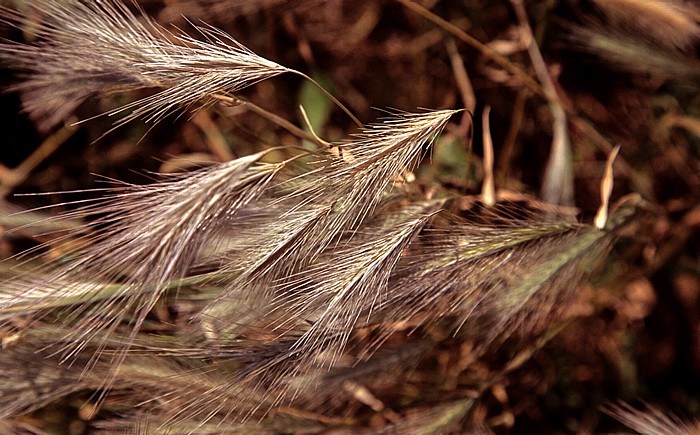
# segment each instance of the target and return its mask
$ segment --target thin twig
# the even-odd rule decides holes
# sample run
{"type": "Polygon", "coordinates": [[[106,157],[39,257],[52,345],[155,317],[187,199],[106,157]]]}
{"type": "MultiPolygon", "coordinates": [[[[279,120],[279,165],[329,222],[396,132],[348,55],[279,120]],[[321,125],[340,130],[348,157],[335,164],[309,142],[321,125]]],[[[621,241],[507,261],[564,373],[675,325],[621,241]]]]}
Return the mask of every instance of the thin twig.
{"type": "Polygon", "coordinates": [[[37,166],[38,166],[72,136],[79,129],[73,124],[75,120],[69,120],[61,128],[44,140],[40,146],[28,157],[19,165],[14,169],[7,171],[6,175],[10,175],[3,178],[0,188],[0,197],[4,198],[15,187],[23,182],[37,166]]]}
{"type": "Polygon", "coordinates": [[[449,55],[454,76],[462,98],[464,106],[470,113],[474,113],[476,106],[476,99],[474,91],[466,69],[464,66],[463,60],[459,54],[454,39],[450,38],[446,40],[445,44],[449,55]]]}
{"type": "Polygon", "coordinates": [[[199,127],[205,136],[210,150],[220,161],[228,161],[234,159],[235,157],[228,144],[226,138],[222,133],[220,129],[206,110],[200,110],[192,119],[193,123],[199,127]]]}
{"type": "Polygon", "coordinates": [[[318,145],[322,149],[326,149],[327,147],[325,143],[306,131],[287,120],[255,104],[240,97],[235,97],[217,94],[212,96],[230,106],[242,106],[281,127],[298,137],[308,140],[318,145]]]}
{"type": "Polygon", "coordinates": [[[536,82],[524,71],[506,58],[487,46],[458,27],[442,18],[420,5],[410,0],[396,0],[406,7],[412,10],[474,48],[483,55],[496,63],[507,71],[521,79],[523,84],[538,94],[543,96],[549,98],[540,85],[536,82]]]}
{"type": "Polygon", "coordinates": [[[508,179],[512,166],[512,161],[514,157],[516,140],[524,119],[525,109],[525,105],[530,92],[526,89],[520,89],[517,94],[512,108],[510,125],[501,147],[498,167],[498,183],[502,188],[508,186],[508,179]]]}

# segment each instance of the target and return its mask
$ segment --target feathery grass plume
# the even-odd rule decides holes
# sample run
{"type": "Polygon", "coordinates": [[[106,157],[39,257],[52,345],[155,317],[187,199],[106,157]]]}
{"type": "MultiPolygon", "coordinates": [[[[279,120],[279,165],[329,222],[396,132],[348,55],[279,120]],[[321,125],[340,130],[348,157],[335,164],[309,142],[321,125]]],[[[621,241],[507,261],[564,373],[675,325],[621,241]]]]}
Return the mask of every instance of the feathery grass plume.
{"type": "MultiPolygon", "coordinates": [[[[62,339],[60,334],[66,331],[48,325],[33,330],[17,343],[4,351],[5,370],[0,375],[0,416],[17,415],[41,407],[66,395],[78,392],[88,393],[102,388],[105,376],[109,376],[113,368],[111,361],[98,361],[91,372],[84,373],[79,364],[69,365],[61,364],[56,356],[48,356],[40,348],[62,339]],[[32,379],[29,383],[17,382],[32,379]]],[[[122,394],[128,394],[127,408],[138,407],[134,412],[148,413],[155,416],[164,414],[169,407],[178,408],[179,402],[170,396],[186,393],[204,395],[226,380],[221,377],[227,372],[207,370],[202,362],[193,358],[184,358],[173,353],[162,355],[133,352],[125,357],[119,371],[114,377],[111,395],[107,397],[105,406],[109,407],[122,394]]],[[[114,352],[119,340],[110,340],[110,352],[114,352]]],[[[89,346],[102,345],[95,339],[89,346]]],[[[161,350],[167,345],[167,341],[162,341],[161,350]]],[[[86,357],[82,357],[81,363],[86,363],[86,357]]],[[[158,346],[154,338],[152,346],[158,346]]]]}
{"type": "MultiPolygon", "coordinates": [[[[230,378],[235,375],[238,365],[237,361],[245,356],[244,348],[227,355],[220,349],[188,348],[172,338],[141,335],[125,360],[102,407],[109,413],[120,417],[96,423],[97,427],[106,430],[118,428],[140,428],[148,433],[210,433],[218,428],[218,432],[253,430],[257,432],[267,430],[277,433],[284,428],[298,432],[318,433],[333,427],[360,430],[361,422],[351,417],[335,417],[319,413],[315,409],[324,408],[317,403],[324,397],[332,401],[344,395],[338,378],[327,381],[329,373],[324,376],[322,390],[308,392],[302,407],[298,402],[289,407],[281,407],[257,421],[240,422],[227,417],[231,410],[219,404],[240,399],[241,390],[230,387],[230,378]],[[197,407],[191,407],[189,415],[181,415],[195,397],[198,402],[197,407]]],[[[6,370],[0,374],[0,418],[15,416],[71,395],[85,395],[101,387],[103,375],[112,369],[109,361],[99,361],[94,370],[85,375],[79,368],[81,364],[62,365],[56,356],[47,357],[41,348],[65,336],[65,332],[49,324],[32,330],[18,342],[4,350],[6,370]],[[22,382],[31,378],[33,382],[22,382]]],[[[427,407],[413,406],[402,410],[402,418],[394,424],[396,428],[405,428],[412,422],[417,427],[429,427],[455,424],[469,409],[473,400],[469,400],[427,407]]],[[[380,371],[383,378],[387,367],[384,363],[381,367],[344,367],[343,379],[358,379],[361,383],[367,380],[366,375],[380,371]]],[[[249,409],[256,404],[267,403],[264,391],[253,399],[239,403],[239,409],[249,409]]],[[[400,349],[399,360],[412,359],[416,346],[400,349]]],[[[118,340],[110,340],[110,345],[118,344],[118,340]]]]}
{"type": "Polygon", "coordinates": [[[85,389],[84,384],[80,382],[80,370],[71,369],[55,364],[37,356],[36,349],[20,349],[13,347],[2,351],[3,368],[0,372],[0,421],[4,418],[28,413],[41,408],[65,396],[85,389]]]}
{"type": "Polygon", "coordinates": [[[582,26],[571,24],[567,34],[567,46],[599,57],[607,61],[616,68],[634,73],[653,74],[675,79],[692,79],[697,77],[700,70],[700,64],[696,59],[683,55],[673,50],[662,49],[646,41],[637,34],[627,34],[618,30],[606,27],[592,21],[588,26],[582,26]],[[641,63],[639,59],[645,59],[641,63]]]}
{"type": "MultiPolygon", "coordinates": [[[[253,232],[236,231],[239,246],[251,246],[253,251],[244,250],[229,257],[238,278],[200,316],[205,332],[211,336],[228,335],[241,328],[242,318],[255,319],[249,315],[241,316],[241,306],[254,313],[257,308],[267,309],[281,282],[301,271],[333,243],[337,243],[343,232],[356,230],[373,211],[403,171],[412,168],[455,111],[448,110],[415,114],[398,114],[379,124],[368,126],[355,140],[342,146],[351,151],[354,157],[351,162],[322,156],[314,167],[303,174],[271,188],[262,199],[265,208],[270,210],[270,203],[280,210],[279,214],[270,216],[266,222],[251,221],[253,232]],[[278,228],[287,230],[279,233],[275,230],[261,232],[259,228],[278,228]],[[254,265],[249,263],[249,259],[255,259],[254,265]],[[241,264],[247,265],[245,269],[240,268],[241,264]]],[[[225,265],[223,270],[232,270],[225,265]]]]}
{"type": "MultiPolygon", "coordinates": [[[[258,321],[237,336],[219,340],[223,344],[230,340],[237,343],[245,353],[247,362],[235,373],[231,374],[233,387],[244,392],[239,399],[228,403],[226,395],[215,400],[223,410],[230,409],[239,417],[252,417],[249,413],[240,413],[240,404],[251,400],[250,394],[263,394],[266,400],[259,405],[269,409],[284,401],[290,401],[299,394],[313,389],[313,377],[305,376],[312,370],[325,370],[337,365],[346,346],[357,325],[369,318],[374,307],[380,301],[390,273],[401,254],[442,201],[435,201],[405,209],[395,218],[367,224],[355,230],[336,246],[323,253],[306,268],[287,277],[274,287],[275,298],[257,310],[258,321]]],[[[203,406],[201,400],[211,401],[211,397],[199,398],[182,411],[186,413],[203,406]]]]}
{"type": "Polygon", "coordinates": [[[647,40],[670,49],[687,50],[700,38],[700,25],[691,17],[699,11],[692,2],[673,0],[640,2],[633,0],[618,0],[613,2],[602,0],[594,0],[595,7],[603,13],[608,24],[638,36],[642,35],[647,40]]]}
{"type": "Polygon", "coordinates": [[[700,70],[700,64],[692,52],[693,44],[700,39],[700,24],[690,17],[698,13],[697,7],[690,2],[668,1],[638,2],[631,0],[611,1],[595,1],[598,14],[590,14],[582,17],[583,25],[566,23],[566,46],[600,57],[620,69],[635,73],[654,74],[673,79],[696,79],[700,70]]]}
{"type": "Polygon", "coordinates": [[[370,224],[359,229],[352,234],[352,238],[329,252],[321,255],[317,261],[299,273],[290,277],[274,291],[277,295],[271,308],[273,313],[279,313],[281,321],[274,321],[275,328],[283,330],[290,321],[293,325],[292,331],[297,330],[300,319],[309,326],[291,348],[300,351],[302,358],[310,358],[319,365],[334,366],[356,324],[361,321],[361,317],[370,318],[374,308],[381,303],[391,271],[406,247],[418,233],[431,215],[438,209],[442,201],[402,209],[400,217],[388,220],[382,219],[376,227],[370,224]],[[286,319],[289,313],[294,313],[294,318],[286,319]],[[328,270],[333,270],[333,276],[328,275],[328,270]],[[328,351],[319,353],[319,347],[328,351]]]}
{"type": "MultiPolygon", "coordinates": [[[[280,240],[276,231],[260,235],[259,226],[253,228],[254,233],[237,232],[244,241],[236,243],[245,246],[253,246],[257,251],[253,257],[245,251],[243,258],[232,257],[231,265],[238,270],[242,260],[244,265],[249,258],[256,258],[256,264],[241,272],[237,280],[223,297],[242,292],[246,286],[256,286],[257,290],[248,289],[247,293],[260,301],[261,295],[271,294],[271,282],[302,270],[329,246],[338,241],[343,232],[357,229],[367,217],[371,216],[375,208],[405,170],[413,168],[454,113],[458,112],[453,109],[420,113],[399,113],[376,124],[369,125],[351,141],[341,146],[351,152],[354,158],[349,161],[321,156],[302,174],[270,187],[260,201],[250,205],[269,210],[272,205],[283,212],[277,216],[272,216],[275,224],[289,229],[289,241],[280,240]]],[[[211,312],[205,312],[205,317],[217,318],[221,313],[211,312]]]]}
{"type": "MultiPolygon", "coordinates": [[[[3,288],[1,316],[7,321],[18,315],[42,315],[55,308],[53,321],[66,324],[66,336],[51,345],[60,361],[72,358],[88,366],[87,376],[97,371],[107,387],[117,382],[126,358],[148,313],[167,290],[207,280],[207,276],[191,275],[200,268],[213,277],[210,282],[231,283],[220,275],[247,276],[246,280],[236,279],[224,290],[249,302],[250,320],[240,316],[219,319],[243,331],[209,339],[211,345],[228,348],[229,363],[240,368],[229,372],[229,381],[171,412],[173,421],[197,420],[202,423],[221,414],[249,415],[259,406],[268,409],[284,397],[292,379],[312,366],[334,366],[361,316],[369,316],[398,258],[441,201],[404,209],[368,224],[368,220],[402,172],[416,164],[424,151],[455,111],[441,111],[416,114],[401,114],[369,128],[350,144],[354,158],[350,161],[321,156],[288,172],[289,161],[274,165],[259,162],[265,152],[146,186],[126,185],[111,189],[115,196],[81,208],[69,216],[95,217],[92,224],[101,231],[87,238],[88,245],[68,253],[76,259],[36,277],[32,270],[9,281],[3,288]],[[250,331],[262,324],[280,337],[266,345],[250,331]],[[253,401],[254,388],[272,388],[253,401]],[[266,288],[253,278],[267,274],[275,279],[262,280],[266,288]],[[109,355],[114,355],[109,366],[104,364],[109,355]],[[252,409],[244,404],[257,403],[252,409]]],[[[190,391],[168,392],[185,400],[190,391]]],[[[182,351],[191,355],[191,346],[182,351]]]]}
{"type": "Polygon", "coordinates": [[[682,421],[678,416],[669,413],[665,413],[653,406],[649,405],[645,405],[646,410],[640,410],[633,407],[629,403],[621,402],[622,403],[612,405],[602,410],[606,413],[619,421],[631,429],[641,434],[661,434],[688,435],[697,434],[700,429],[700,420],[693,423],[682,421]]]}
{"type": "Polygon", "coordinates": [[[606,230],[599,230],[589,225],[565,222],[548,222],[543,219],[502,217],[494,224],[477,224],[452,217],[453,225],[446,229],[428,229],[419,238],[415,245],[421,248],[401,261],[392,275],[386,299],[377,311],[376,320],[383,321],[418,318],[418,325],[446,317],[453,319],[455,332],[466,324],[470,326],[463,333],[475,336],[487,343],[517,333],[523,335],[533,334],[550,323],[553,317],[567,308],[584,276],[604,255],[615,238],[615,231],[628,220],[635,207],[621,207],[612,218],[606,230]]]}
{"type": "MultiPolygon", "coordinates": [[[[210,27],[194,26],[205,41],[198,40],[183,33],[173,34],[160,26],[143,14],[137,16],[118,0],[87,1],[75,0],[33,0],[29,3],[47,17],[44,22],[30,24],[39,41],[34,45],[0,44],[0,52],[14,60],[27,74],[27,80],[15,87],[24,94],[24,108],[45,130],[63,120],[85,99],[94,95],[143,89],[161,89],[154,94],[115,110],[111,114],[134,110],[117,124],[136,118],[157,121],[178,107],[188,107],[198,102],[213,103],[212,95],[232,93],[258,82],[291,70],[257,55],[220,30],[210,27]]],[[[21,24],[26,23],[26,18],[7,8],[2,8],[0,12],[6,19],[21,24]]]]}
{"type": "MultiPolygon", "coordinates": [[[[402,248],[404,264],[390,273],[389,288],[383,297],[358,299],[359,272],[370,269],[366,262],[351,258],[358,255],[370,262],[375,261],[361,246],[373,247],[372,252],[384,244],[371,239],[362,240],[362,234],[373,227],[369,221],[345,245],[341,243],[319,257],[318,263],[294,275],[277,288],[280,297],[270,304],[271,314],[263,315],[264,320],[256,324],[258,331],[270,331],[265,334],[239,335],[235,340],[252,340],[243,347],[249,350],[250,362],[240,388],[246,391],[264,390],[270,395],[267,406],[301,397],[311,406],[323,405],[308,398],[313,390],[309,385],[317,385],[321,396],[334,381],[332,372],[322,376],[317,370],[347,361],[338,358],[349,339],[342,331],[355,331],[359,325],[357,313],[389,331],[391,324],[404,324],[408,321],[416,325],[449,317],[454,319],[456,329],[469,320],[470,327],[485,321],[485,325],[465,332],[490,342],[519,330],[522,335],[536,333],[535,329],[549,325],[556,314],[566,309],[585,273],[599,260],[614,238],[614,232],[628,220],[635,207],[620,209],[614,214],[606,231],[578,223],[544,223],[533,220],[513,223],[512,217],[502,218],[506,223],[489,227],[461,223],[455,231],[427,231],[422,237],[410,237],[411,246],[402,248]],[[352,293],[341,278],[347,266],[352,282],[352,293]],[[429,251],[421,261],[413,261],[415,251],[429,251]],[[426,266],[426,256],[436,263],[426,266]],[[341,272],[327,277],[330,269],[341,272]]],[[[369,359],[386,335],[374,342],[359,344],[353,362],[369,359]]],[[[195,409],[202,404],[192,404],[195,409]]]]}
{"type": "Polygon", "coordinates": [[[93,433],[107,435],[116,433],[157,434],[190,434],[194,433],[203,435],[238,434],[252,433],[262,435],[277,435],[283,433],[304,433],[308,434],[323,433],[327,430],[327,425],[309,418],[305,419],[282,414],[259,421],[201,424],[190,422],[184,422],[170,426],[158,418],[135,415],[119,419],[114,418],[104,421],[100,421],[95,424],[97,430],[93,433]]]}
{"type": "MultiPolygon", "coordinates": [[[[192,433],[194,428],[215,417],[231,426],[236,424],[226,418],[232,409],[220,406],[221,401],[227,405],[244,393],[230,384],[248,350],[240,347],[216,348],[197,342],[197,337],[190,337],[185,328],[172,335],[155,335],[140,334],[131,342],[127,331],[120,330],[115,333],[98,332],[85,339],[85,352],[78,354],[72,364],[63,364],[59,355],[50,351],[52,347],[71,344],[70,325],[63,326],[49,323],[35,325],[10,344],[3,347],[3,370],[0,374],[0,418],[17,416],[75,394],[85,397],[90,394],[103,393],[100,404],[108,413],[123,414],[129,425],[160,421],[159,425],[178,432],[192,433]],[[90,362],[90,354],[101,352],[105,357],[90,362]],[[118,370],[114,369],[115,360],[108,358],[123,356],[118,370]],[[110,391],[105,391],[105,378],[111,378],[110,391]],[[128,354],[122,351],[127,343],[130,347],[128,354]],[[183,410],[190,411],[186,418],[181,417],[183,410]],[[180,429],[184,424],[191,428],[185,432],[180,429]],[[93,368],[89,371],[82,370],[87,364],[93,368]],[[197,407],[187,407],[197,399],[197,407]]],[[[249,400],[239,402],[238,412],[250,412],[268,399],[263,393],[254,397],[248,392],[244,392],[249,400]]],[[[277,420],[271,417],[265,424],[271,424],[277,420]]],[[[302,421],[299,425],[309,425],[302,421]]]]}
{"type": "MultiPolygon", "coordinates": [[[[56,321],[73,325],[61,350],[64,360],[76,355],[101,331],[113,332],[126,317],[131,328],[124,341],[125,350],[135,337],[147,315],[165,291],[177,285],[172,282],[186,276],[201,247],[222,220],[228,219],[258,195],[284,165],[258,162],[267,152],[261,152],[246,157],[146,186],[126,186],[115,188],[115,196],[99,203],[84,207],[76,213],[86,216],[97,216],[93,224],[103,228],[97,235],[87,237],[88,246],[69,252],[76,260],[59,265],[52,271],[40,274],[43,278],[33,278],[31,270],[4,285],[0,317],[22,314],[38,315],[49,306],[67,305],[56,321]]],[[[118,366],[119,357],[113,362],[118,366]]],[[[95,357],[99,355],[99,345],[95,357]]]]}
{"type": "MultiPolygon", "coordinates": [[[[443,344],[445,335],[435,338],[427,335],[430,328],[470,338],[485,348],[513,335],[530,336],[549,326],[574,297],[577,285],[608,248],[628,211],[620,209],[605,228],[501,213],[497,205],[486,210],[496,217],[491,221],[461,219],[442,211],[443,199],[414,201],[415,188],[396,189],[404,172],[413,168],[456,110],[398,114],[365,128],[357,137],[337,148],[340,159],[311,152],[277,164],[263,163],[264,152],[145,186],[124,185],[111,189],[114,197],[86,204],[68,216],[88,218],[95,234],[64,242],[66,258],[48,268],[29,268],[0,286],[0,326],[9,331],[22,330],[3,352],[7,369],[0,373],[0,416],[23,414],[55,401],[92,394],[110,415],[123,415],[126,430],[187,432],[265,430],[323,430],[320,419],[284,418],[283,404],[300,412],[354,415],[354,409],[342,406],[354,401],[396,419],[395,431],[447,431],[471,410],[476,398],[461,392],[425,408],[413,397],[401,402],[403,418],[374,397],[370,379],[383,370],[412,368],[443,344]],[[189,306],[173,323],[148,321],[160,301],[167,309],[189,306]],[[398,335],[411,352],[390,346],[398,335]]],[[[36,0],[33,4],[49,18],[38,26],[36,46],[5,45],[1,48],[31,73],[22,88],[30,111],[53,122],[94,93],[157,89],[157,93],[111,112],[133,111],[116,124],[137,117],[156,122],[178,107],[220,100],[250,84],[287,72],[304,75],[258,57],[215,28],[196,27],[205,42],[182,34],[173,34],[115,0],[36,0]],[[94,60],[85,66],[84,52],[94,53],[94,60]]],[[[19,14],[2,10],[13,21],[23,23],[19,14]]],[[[342,421],[345,427],[359,426],[358,421],[342,421]]]]}
{"type": "Polygon", "coordinates": [[[331,211],[313,232],[309,232],[309,239],[300,244],[309,255],[313,258],[335,240],[342,231],[358,228],[365,219],[373,213],[374,209],[389,188],[393,186],[405,171],[414,168],[453,114],[461,110],[439,110],[420,113],[397,113],[377,123],[367,126],[348,143],[343,144],[340,148],[349,150],[353,157],[350,161],[329,159],[324,167],[281,188],[290,190],[279,199],[283,202],[291,201],[298,203],[297,207],[317,201],[332,207],[331,211]]]}

